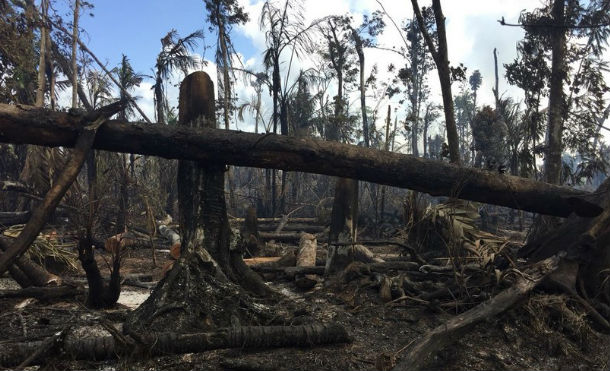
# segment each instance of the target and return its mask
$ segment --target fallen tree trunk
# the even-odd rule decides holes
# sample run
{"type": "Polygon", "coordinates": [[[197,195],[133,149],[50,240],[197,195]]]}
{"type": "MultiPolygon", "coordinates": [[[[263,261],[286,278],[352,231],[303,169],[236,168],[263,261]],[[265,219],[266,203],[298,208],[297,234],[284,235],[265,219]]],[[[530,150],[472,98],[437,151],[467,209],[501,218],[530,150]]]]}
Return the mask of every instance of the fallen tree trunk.
{"type": "Polygon", "coordinates": [[[559,258],[554,256],[537,263],[518,277],[515,283],[509,288],[490,299],[440,325],[429,332],[407,349],[403,359],[393,370],[398,371],[415,371],[421,369],[434,354],[456,341],[475,325],[483,320],[491,318],[509,309],[536,287],[542,280],[557,269],[559,264],[559,258]]]}
{"type": "MultiPolygon", "coordinates": [[[[299,275],[308,275],[312,274],[317,275],[325,275],[325,266],[304,266],[286,267],[265,265],[261,264],[262,265],[251,265],[251,269],[259,273],[283,273],[290,278],[299,275]]],[[[408,262],[395,261],[391,262],[380,262],[367,264],[363,265],[371,272],[380,273],[385,273],[392,270],[401,271],[406,271],[418,273],[423,273],[419,271],[419,264],[414,262],[408,262]]]]}
{"type": "Polygon", "coordinates": [[[30,287],[17,290],[0,290],[0,299],[13,298],[35,298],[41,300],[46,300],[79,295],[84,293],[84,290],[80,288],[71,286],[57,286],[53,287],[30,287]]]}
{"type": "MultiPolygon", "coordinates": [[[[343,326],[332,324],[328,325],[314,324],[299,326],[250,326],[227,328],[211,332],[186,334],[168,333],[147,334],[138,336],[138,340],[145,344],[140,354],[144,356],[173,354],[194,353],[217,349],[230,348],[240,348],[303,347],[326,344],[345,343],[350,341],[349,335],[343,326]]],[[[64,352],[75,359],[100,361],[130,355],[132,349],[117,343],[113,336],[86,337],[86,338],[72,336],[68,334],[63,344],[64,352]]],[[[19,364],[42,345],[44,341],[34,341],[36,342],[4,344],[0,354],[0,365],[4,367],[13,367],[19,364]]],[[[43,362],[47,354],[42,354],[37,358],[32,360],[31,364],[39,364],[43,362]]]]}
{"type": "MultiPolygon", "coordinates": [[[[318,218],[308,217],[295,217],[293,218],[289,218],[288,221],[290,223],[316,223],[318,218]]],[[[282,218],[257,218],[257,224],[267,224],[280,223],[282,220],[282,218]]],[[[231,223],[243,223],[245,220],[245,218],[238,217],[229,218],[231,223]]]]}
{"type": "MultiPolygon", "coordinates": [[[[44,286],[53,285],[58,286],[62,284],[62,279],[58,276],[49,272],[43,267],[35,263],[28,256],[19,256],[16,260],[14,265],[9,268],[9,272],[13,278],[23,288],[31,286],[44,286]]],[[[0,252],[6,251],[12,242],[12,239],[4,236],[0,236],[0,252]]]]}
{"type": "MultiPolygon", "coordinates": [[[[575,189],[539,182],[529,179],[480,170],[412,156],[333,142],[320,141],[315,139],[267,134],[263,135],[219,129],[158,125],[111,120],[101,127],[94,143],[95,149],[192,160],[206,163],[210,162],[234,165],[299,171],[352,178],[429,193],[435,196],[447,196],[488,203],[545,214],[565,217],[573,212],[588,217],[600,215],[602,208],[586,199],[589,193],[575,189]]],[[[70,147],[75,145],[82,116],[74,115],[26,106],[0,104],[0,142],[70,147]]]]}
{"type": "MultiPolygon", "coordinates": [[[[320,225],[304,224],[286,224],[282,229],[283,231],[288,232],[298,232],[315,233],[319,233],[324,231],[325,227],[320,225]]],[[[270,224],[263,224],[258,226],[259,231],[265,232],[269,232],[274,231],[276,234],[277,226],[270,224]]]]}
{"type": "Polygon", "coordinates": [[[7,226],[18,224],[22,224],[26,223],[29,219],[32,214],[28,211],[19,211],[15,212],[0,212],[0,225],[7,226]]]}

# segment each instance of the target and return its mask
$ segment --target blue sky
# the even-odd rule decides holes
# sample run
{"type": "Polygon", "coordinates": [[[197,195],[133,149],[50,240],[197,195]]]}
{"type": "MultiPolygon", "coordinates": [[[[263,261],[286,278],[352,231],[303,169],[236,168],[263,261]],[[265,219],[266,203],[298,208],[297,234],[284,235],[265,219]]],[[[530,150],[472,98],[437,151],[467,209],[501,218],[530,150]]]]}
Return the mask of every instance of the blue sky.
{"type": "MultiPolygon", "coordinates": [[[[122,53],[128,56],[135,70],[141,73],[150,74],[160,48],[160,39],[173,28],[182,36],[188,35],[198,29],[204,29],[205,41],[201,42],[196,52],[202,55],[204,48],[204,43],[208,48],[205,57],[209,59],[214,57],[214,51],[216,35],[209,32],[208,25],[205,21],[207,15],[203,1],[189,0],[164,1],[160,0],[103,0],[94,2],[93,17],[89,16],[88,12],[81,17],[81,26],[86,32],[80,37],[102,61],[108,62],[111,67],[119,64],[122,53]]],[[[235,34],[234,41],[237,49],[248,58],[255,53],[252,43],[240,34],[235,34]]],[[[65,19],[71,19],[70,8],[73,0],[59,0],[56,4],[56,8],[60,14],[66,14],[65,19]]]]}
{"type": "MultiPolygon", "coordinates": [[[[94,2],[93,17],[83,14],[80,25],[87,31],[80,37],[98,57],[112,68],[118,64],[123,53],[128,56],[135,70],[140,73],[151,74],[160,48],[160,39],[174,27],[182,37],[200,28],[204,31],[205,39],[195,52],[201,55],[207,45],[204,57],[208,61],[214,59],[216,35],[210,32],[205,21],[207,14],[202,0],[176,0],[172,1],[152,0],[89,0],[94,2]]],[[[501,73],[500,92],[519,100],[524,96],[520,90],[508,85],[503,78],[503,64],[511,62],[516,56],[516,44],[524,36],[521,28],[500,26],[497,20],[503,17],[510,22],[516,22],[521,11],[525,9],[531,10],[541,4],[537,0],[442,0],[443,10],[447,20],[449,58],[452,65],[463,63],[468,69],[468,75],[478,68],[483,76],[483,83],[478,95],[479,104],[492,104],[494,100],[492,92],[493,76],[493,49],[498,48],[501,73]]],[[[236,27],[231,34],[236,51],[241,55],[244,65],[255,71],[263,71],[262,57],[265,46],[265,33],[258,25],[263,0],[238,0],[251,17],[246,25],[236,27]]],[[[301,0],[306,24],[325,16],[351,14],[357,22],[364,14],[368,14],[380,8],[377,0],[301,0]]],[[[389,80],[394,76],[386,71],[390,63],[400,67],[405,61],[395,54],[368,48],[365,52],[367,60],[365,72],[368,76],[374,64],[379,68],[378,80],[389,80]]],[[[389,13],[399,25],[413,16],[409,0],[381,0],[389,13]]],[[[154,106],[151,88],[153,80],[146,80],[133,94],[139,98],[138,103],[150,118],[154,119],[154,106]]],[[[388,20],[385,32],[379,38],[378,43],[386,48],[401,47],[402,39],[388,20]]],[[[253,88],[245,81],[238,80],[234,88],[238,105],[249,99],[254,93],[253,88]]],[[[397,103],[398,98],[392,102],[385,100],[381,94],[369,102],[383,110],[389,104],[400,109],[396,112],[400,121],[406,115],[407,107],[397,103]]],[[[311,67],[318,63],[317,54],[313,53],[294,63],[292,77],[296,76],[298,69],[311,67]]],[[[441,102],[440,88],[437,75],[433,70],[429,77],[433,101],[441,102]]],[[[182,77],[178,74],[167,89],[169,105],[176,105],[178,92],[176,86],[182,77]]],[[[69,6],[74,0],[56,0],[55,6],[66,20],[71,19],[69,6]]],[[[233,120],[231,127],[251,131],[253,119],[247,118],[244,123],[233,120]]],[[[263,114],[270,118],[271,108],[270,97],[263,93],[263,114]]],[[[332,97],[336,92],[336,86],[332,82],[327,94],[332,97]]],[[[214,65],[210,64],[206,70],[215,78],[214,65]]],[[[427,5],[430,1],[420,0],[420,5],[427,5]]],[[[454,94],[458,93],[459,87],[454,87],[454,94]]],[[[281,4],[285,0],[275,0],[281,4]]]]}

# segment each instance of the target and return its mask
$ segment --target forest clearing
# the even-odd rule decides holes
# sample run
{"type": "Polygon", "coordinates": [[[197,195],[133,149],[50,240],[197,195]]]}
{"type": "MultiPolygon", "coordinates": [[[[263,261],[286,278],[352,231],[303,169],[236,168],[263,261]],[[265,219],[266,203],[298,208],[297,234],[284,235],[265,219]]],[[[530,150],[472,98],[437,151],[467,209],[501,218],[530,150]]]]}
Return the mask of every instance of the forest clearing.
{"type": "Polygon", "coordinates": [[[136,72],[124,53],[113,69],[85,43],[84,15],[102,5],[82,0],[0,1],[0,341],[0,369],[52,370],[56,369],[329,370],[606,370],[610,368],[610,182],[607,178],[608,146],[603,131],[610,115],[607,42],[610,31],[610,1],[549,0],[534,7],[496,20],[497,30],[520,28],[515,59],[499,67],[497,49],[490,50],[495,79],[486,105],[481,72],[450,61],[452,16],[440,0],[404,2],[411,18],[399,19],[382,1],[360,13],[311,17],[305,7],[293,0],[257,2],[230,0],[200,1],[204,28],[182,38],[174,28],[165,34],[151,76],[136,72]],[[266,45],[260,67],[244,62],[235,42],[252,22],[250,11],[266,45]],[[365,58],[380,50],[400,59],[400,64],[365,66],[365,58]],[[214,60],[195,53],[204,38],[214,38],[214,60]],[[150,108],[135,90],[149,80],[150,108]],[[511,86],[510,94],[500,90],[500,77],[511,86]]]}

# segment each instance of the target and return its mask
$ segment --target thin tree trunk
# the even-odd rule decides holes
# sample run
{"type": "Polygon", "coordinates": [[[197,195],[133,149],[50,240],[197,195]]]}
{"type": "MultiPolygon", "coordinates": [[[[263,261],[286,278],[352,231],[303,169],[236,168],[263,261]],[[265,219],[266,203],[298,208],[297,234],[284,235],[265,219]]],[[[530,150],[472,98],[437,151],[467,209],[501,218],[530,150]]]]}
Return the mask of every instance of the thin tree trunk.
{"type": "Polygon", "coordinates": [[[73,22],[72,45],[72,69],[73,73],[72,78],[72,108],[77,108],[78,104],[78,99],[77,88],[78,84],[77,61],[77,41],[79,37],[78,34],[79,10],[80,2],[79,0],[74,0],[74,11],[73,22]]]}
{"type": "Polygon", "coordinates": [[[359,62],[360,92],[360,100],[361,106],[362,124],[364,141],[366,148],[370,147],[369,131],[368,124],[366,108],[366,99],[365,70],[365,55],[364,55],[362,39],[355,29],[351,29],[353,39],[354,39],[356,51],[358,55],[359,62]]]}
{"type": "Polygon", "coordinates": [[[495,99],[495,105],[496,109],[498,109],[499,103],[499,82],[498,65],[497,50],[495,47],[493,51],[494,61],[495,81],[495,87],[493,90],[494,95],[495,99]]]}
{"type": "Polygon", "coordinates": [[[46,20],[48,11],[48,0],[41,0],[41,12],[43,15],[42,19],[40,33],[41,31],[39,50],[39,58],[38,81],[38,87],[36,95],[36,107],[44,107],[45,84],[45,78],[46,60],[45,62],[47,46],[46,48],[47,37],[46,36],[48,31],[47,26],[46,20]]]}
{"type": "Polygon", "coordinates": [[[420,9],[417,0],[411,0],[413,8],[417,18],[420,29],[436,64],[441,87],[448,141],[450,162],[460,164],[459,147],[459,140],[455,118],[454,107],[451,86],[451,79],[449,66],[446,34],[445,25],[445,18],[442,12],[440,0],[432,0],[432,7],[434,11],[436,22],[438,38],[438,51],[436,48],[433,41],[426,28],[424,20],[420,9]]]}
{"type": "Polygon", "coordinates": [[[548,129],[548,141],[547,152],[544,163],[545,169],[545,181],[554,184],[560,184],[561,180],[562,156],[562,137],[564,109],[564,101],[563,82],[567,74],[566,57],[566,30],[563,26],[565,17],[565,0],[554,0],[552,11],[554,22],[557,27],[554,27],[551,35],[552,55],[552,63],[548,110],[549,114],[548,129]]]}

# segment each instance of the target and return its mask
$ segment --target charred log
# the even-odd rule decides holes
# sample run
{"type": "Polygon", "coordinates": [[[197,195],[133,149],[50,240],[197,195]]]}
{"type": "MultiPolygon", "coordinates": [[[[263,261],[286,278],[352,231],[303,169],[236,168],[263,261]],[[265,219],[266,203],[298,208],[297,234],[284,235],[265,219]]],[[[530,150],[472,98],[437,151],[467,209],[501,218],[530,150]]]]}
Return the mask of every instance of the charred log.
{"type": "MultiPolygon", "coordinates": [[[[600,214],[603,209],[590,200],[587,192],[540,182],[534,180],[453,165],[437,161],[395,153],[312,139],[268,134],[263,135],[210,128],[171,127],[166,125],[152,125],[111,120],[100,129],[93,146],[96,149],[199,161],[203,163],[224,163],[233,165],[301,171],[336,176],[347,177],[424,192],[437,196],[447,196],[488,203],[545,214],[567,217],[573,212],[584,217],[592,217],[600,214]]],[[[0,141],[19,144],[25,143],[49,146],[74,146],[83,117],[31,107],[0,104],[0,141]]]]}

